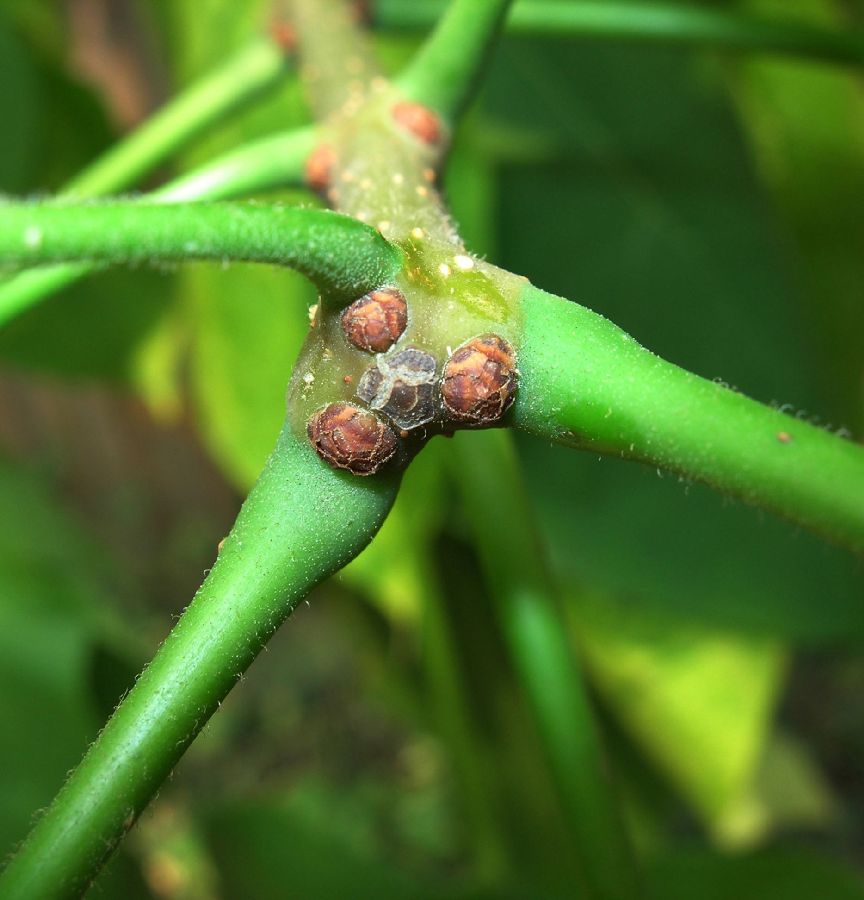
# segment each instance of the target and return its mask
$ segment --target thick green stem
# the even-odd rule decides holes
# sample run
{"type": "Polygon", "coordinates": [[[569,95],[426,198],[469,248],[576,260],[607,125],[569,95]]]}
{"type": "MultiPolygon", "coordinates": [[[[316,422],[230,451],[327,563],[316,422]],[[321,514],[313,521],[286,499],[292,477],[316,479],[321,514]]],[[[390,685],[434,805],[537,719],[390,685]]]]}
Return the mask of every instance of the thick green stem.
{"type": "Polygon", "coordinates": [[[258,94],[277,83],[286,70],[285,51],[274,40],[260,40],[251,45],[180,94],[134,132],[83,171],[64,187],[62,197],[81,199],[113,193],[126,189],[205,129],[247,103],[258,94]]]}
{"type": "MultiPolygon", "coordinates": [[[[535,0],[529,3],[516,3],[505,24],[509,34],[569,39],[578,37],[693,46],[719,50],[748,51],[795,55],[841,64],[864,64],[864,35],[851,31],[832,30],[798,21],[782,21],[702,6],[663,3],[597,2],[535,0]]],[[[437,0],[414,0],[409,4],[395,0],[379,0],[375,5],[375,23],[385,28],[421,28],[438,21],[443,7],[437,0]]]]}
{"type": "Polygon", "coordinates": [[[458,434],[454,441],[458,485],[465,500],[474,539],[494,601],[501,629],[533,711],[564,810],[574,838],[574,850],[590,897],[605,900],[627,900],[640,894],[633,856],[615,799],[598,729],[578,664],[567,641],[567,632],[534,524],[534,518],[510,435],[502,431],[488,431],[470,435],[458,434]]]}
{"type": "Polygon", "coordinates": [[[667,468],[768,509],[860,552],[864,551],[864,448],[757,402],[712,381],[705,380],[651,354],[611,322],[584,307],[528,286],[523,293],[524,333],[519,359],[522,379],[513,419],[516,426],[551,440],[634,459],[667,468]]]}
{"type": "Polygon", "coordinates": [[[199,260],[262,262],[292,267],[304,273],[336,303],[346,302],[374,288],[392,282],[401,265],[401,253],[373,229],[352,218],[328,211],[273,205],[216,203],[157,205],[132,201],[78,205],[52,204],[5,204],[0,207],[0,265],[28,266],[74,261],[116,264],[145,264],[199,260]]]}
{"type": "Polygon", "coordinates": [[[264,472],[247,500],[212,572],[153,660],[120,705],[88,753],[0,877],[0,895],[7,900],[49,900],[79,897],[221,702],[276,629],[312,587],[344,565],[367,544],[387,514],[398,488],[398,477],[357,478],[333,470],[320,461],[304,438],[297,438],[286,426],[264,472]]]}
{"type": "Polygon", "coordinates": [[[453,123],[473,96],[504,22],[511,0],[453,0],[432,34],[397,81],[398,86],[409,98],[435,109],[448,122],[453,123]]]}
{"type": "MultiPolygon", "coordinates": [[[[172,181],[148,195],[147,201],[157,203],[187,202],[200,199],[225,200],[302,183],[304,162],[315,145],[314,128],[305,128],[267,137],[240,147],[172,181]]],[[[24,272],[0,283],[0,326],[54,293],[93,272],[98,267],[88,262],[48,267],[24,272]]]]}

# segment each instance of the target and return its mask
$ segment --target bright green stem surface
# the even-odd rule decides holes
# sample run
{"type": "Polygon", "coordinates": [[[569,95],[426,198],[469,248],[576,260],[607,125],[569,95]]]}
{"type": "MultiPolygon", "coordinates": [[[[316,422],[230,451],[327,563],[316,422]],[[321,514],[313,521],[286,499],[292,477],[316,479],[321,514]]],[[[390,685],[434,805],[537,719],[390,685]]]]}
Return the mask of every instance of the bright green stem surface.
{"type": "MultiPolygon", "coordinates": [[[[833,30],[799,21],[770,19],[705,6],[665,3],[635,3],[612,0],[597,2],[535,0],[529,3],[516,3],[506,23],[508,33],[561,38],[581,37],[700,46],[715,49],[790,54],[839,63],[864,63],[864,35],[853,30],[833,30]]],[[[375,6],[375,22],[383,27],[417,28],[426,26],[440,18],[443,5],[435,0],[414,0],[409,4],[396,0],[378,0],[375,6]]]]}
{"type": "Polygon", "coordinates": [[[258,482],[245,503],[210,575],[155,657],[124,700],[0,878],[0,895],[6,900],[49,900],[79,897],[218,706],[279,625],[312,587],[344,565],[368,543],[388,512],[398,488],[398,477],[359,478],[336,472],[320,461],[304,438],[299,439],[286,427],[258,482]]]}
{"type": "Polygon", "coordinates": [[[524,333],[519,356],[521,382],[512,420],[517,427],[558,442],[635,459],[672,470],[777,513],[860,552],[864,550],[864,448],[748,398],[717,383],[705,380],[653,355],[611,322],[582,306],[528,286],[523,293],[524,333]]]}
{"type": "Polygon", "coordinates": [[[453,123],[474,93],[504,22],[511,0],[453,0],[444,13],[434,31],[396,82],[405,95],[436,110],[449,122],[453,123]]]}
{"type": "Polygon", "coordinates": [[[454,440],[459,487],[466,503],[473,534],[499,618],[499,625],[535,716],[561,802],[574,838],[574,851],[584,878],[588,897],[606,900],[624,900],[640,894],[633,856],[616,803],[596,723],[579,667],[567,639],[567,631],[534,524],[534,516],[510,435],[502,431],[487,431],[471,434],[457,434],[454,440]]]}
{"type": "MultiPolygon", "coordinates": [[[[275,135],[252,142],[215,159],[161,187],[147,197],[149,202],[160,203],[186,202],[199,199],[223,200],[302,183],[304,162],[314,146],[314,129],[306,128],[275,135]]],[[[21,273],[0,283],[0,326],[55,292],[93,272],[98,267],[89,263],[76,263],[42,268],[21,273]]]]}
{"type": "Polygon", "coordinates": [[[88,167],[64,187],[63,197],[87,198],[123,191],[202,131],[277,82],[287,68],[285,53],[274,41],[261,39],[248,47],[181,93],[115,147],[88,167]]]}
{"type": "Polygon", "coordinates": [[[133,201],[72,205],[50,203],[0,204],[0,265],[26,266],[75,261],[115,264],[142,264],[199,260],[263,262],[292,267],[306,275],[335,303],[350,301],[369,290],[391,282],[401,267],[401,253],[375,230],[354,219],[330,211],[274,205],[215,203],[160,205],[133,201]]]}

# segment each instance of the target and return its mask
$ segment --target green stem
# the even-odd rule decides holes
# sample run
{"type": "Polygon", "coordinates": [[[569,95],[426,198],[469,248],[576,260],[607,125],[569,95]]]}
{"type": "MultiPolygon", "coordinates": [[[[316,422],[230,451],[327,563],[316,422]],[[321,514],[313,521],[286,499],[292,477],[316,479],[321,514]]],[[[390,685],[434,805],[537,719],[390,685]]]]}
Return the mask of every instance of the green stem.
{"type": "Polygon", "coordinates": [[[259,40],[248,47],[180,94],[130,135],[74,178],[63,188],[62,197],[80,199],[94,197],[124,190],[209,126],[220,120],[277,82],[286,70],[285,52],[272,40],[259,40]]]}
{"type": "Polygon", "coordinates": [[[397,84],[407,96],[436,110],[448,122],[453,123],[473,96],[504,22],[511,0],[453,0],[433,32],[407,68],[397,79],[397,84]]]}
{"type": "Polygon", "coordinates": [[[672,470],[777,513],[860,552],[864,550],[864,448],[688,372],[651,354],[611,322],[583,307],[527,285],[523,293],[524,332],[519,359],[522,380],[512,420],[517,427],[558,442],[635,459],[672,470]]]}
{"type": "MultiPolygon", "coordinates": [[[[557,2],[553,0],[535,0],[529,3],[516,3],[506,23],[508,34],[562,38],[566,39],[578,37],[693,46],[719,50],[746,51],[796,55],[839,64],[864,64],[864,35],[851,31],[833,30],[797,21],[785,21],[748,15],[729,10],[669,3],[581,2],[557,2]]],[[[433,0],[414,0],[409,4],[395,0],[378,0],[375,6],[376,24],[386,28],[421,28],[435,22],[441,16],[442,4],[433,0]]]]}
{"type": "Polygon", "coordinates": [[[401,253],[375,230],[354,219],[330,211],[273,205],[214,203],[159,205],[133,201],[75,205],[53,204],[7,204],[0,206],[0,264],[27,266],[70,261],[135,264],[205,260],[262,262],[293,267],[306,275],[336,303],[346,302],[376,287],[392,282],[401,265],[401,253]]]}
{"type": "Polygon", "coordinates": [[[309,127],[268,136],[241,146],[175,179],[147,195],[149,201],[163,203],[177,203],[198,200],[226,200],[290,186],[298,186],[303,183],[304,165],[316,142],[315,128],[309,127]]]}
{"type": "MultiPolygon", "coordinates": [[[[147,196],[148,202],[161,203],[186,202],[199,199],[223,200],[299,184],[303,178],[303,165],[315,142],[314,128],[305,128],[271,136],[252,142],[226,154],[170,182],[147,196]]],[[[88,262],[47,267],[21,273],[0,283],[0,326],[59,290],[92,273],[98,268],[88,262]]]]}
{"type": "Polygon", "coordinates": [[[567,630],[546,564],[512,440],[504,431],[487,431],[469,435],[455,435],[457,483],[465,500],[474,539],[495,604],[501,630],[533,710],[561,802],[574,838],[574,850],[591,897],[606,900],[626,900],[640,894],[633,856],[615,799],[597,725],[580,670],[567,639],[567,630]],[[503,528],[490,523],[507,523],[503,528]]]}
{"type": "Polygon", "coordinates": [[[301,63],[301,77],[317,121],[323,121],[353,102],[365,92],[372,79],[381,75],[365,31],[359,27],[352,9],[345,0],[289,0],[289,7],[299,42],[298,50],[301,63]]]}
{"type": "Polygon", "coordinates": [[[0,895],[7,900],[45,900],[79,897],[221,702],[269,638],[311,588],[345,564],[367,544],[387,514],[398,488],[398,477],[358,478],[334,471],[319,460],[305,439],[298,439],[286,426],[264,472],[247,500],[204,585],[54,801],[0,877],[0,895]]]}

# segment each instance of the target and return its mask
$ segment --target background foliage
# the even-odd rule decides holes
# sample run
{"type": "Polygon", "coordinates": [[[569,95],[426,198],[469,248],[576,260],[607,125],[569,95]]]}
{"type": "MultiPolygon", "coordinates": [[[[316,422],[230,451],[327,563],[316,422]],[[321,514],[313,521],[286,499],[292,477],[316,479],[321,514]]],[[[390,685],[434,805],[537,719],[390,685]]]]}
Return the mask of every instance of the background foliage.
{"type": "MultiPolygon", "coordinates": [[[[547,289],[589,304],[673,362],[861,438],[864,422],[861,189],[864,185],[864,109],[858,73],[819,64],[588,42],[534,41],[505,38],[483,93],[454,147],[446,191],[469,245],[547,289]]],[[[372,546],[284,629],[197,743],[103,879],[105,897],[573,896],[563,824],[538,741],[499,635],[463,501],[452,480],[460,443],[441,440],[411,468],[393,514],[372,546]]],[[[622,799],[654,897],[864,897],[859,861],[864,855],[864,729],[859,711],[864,680],[861,564],[790,526],[659,472],[520,439],[518,452],[544,544],[607,734],[622,799]]],[[[308,321],[291,294],[315,298],[298,276],[262,269],[195,266],[178,271],[102,273],[23,316],[0,332],[0,446],[7,460],[0,469],[0,831],[4,849],[20,839],[184,605],[275,439],[283,416],[285,384],[308,321]]],[[[14,126],[0,142],[0,191],[37,195],[57,187],[168,93],[209,69],[267,24],[269,3],[114,3],[113,29],[99,31],[75,3],[58,6],[3,0],[0,4],[0,115],[14,126]],[[136,77],[125,99],[86,60],[116,48],[136,77]]],[[[176,164],[179,170],[253,137],[309,119],[295,78],[210,135],[176,164]]],[[[793,14],[841,27],[864,12],[854,3],[799,0],[793,14]]],[[[411,54],[412,38],[385,37],[378,50],[393,69],[411,54]]],[[[789,4],[756,0],[738,6],[790,16],[789,4]]]]}

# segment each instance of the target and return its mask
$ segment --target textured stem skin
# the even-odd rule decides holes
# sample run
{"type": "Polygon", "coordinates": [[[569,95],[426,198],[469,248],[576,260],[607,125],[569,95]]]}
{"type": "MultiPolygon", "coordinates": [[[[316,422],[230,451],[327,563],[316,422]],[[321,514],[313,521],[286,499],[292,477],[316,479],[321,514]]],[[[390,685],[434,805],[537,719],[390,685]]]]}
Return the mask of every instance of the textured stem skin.
{"type": "Polygon", "coordinates": [[[469,434],[457,434],[453,442],[457,462],[455,474],[467,508],[469,522],[505,641],[535,717],[561,803],[574,839],[574,851],[587,891],[585,896],[599,900],[630,900],[640,895],[634,857],[615,798],[598,728],[578,663],[570,647],[554,584],[545,565],[541,541],[533,523],[535,518],[522,478],[511,435],[498,429],[469,434]]]}
{"type": "Polygon", "coordinates": [[[473,95],[504,22],[511,0],[455,0],[447,8],[435,30],[396,82],[407,97],[434,109],[448,121],[453,122],[473,95]]]}
{"type": "Polygon", "coordinates": [[[523,295],[524,332],[519,361],[522,378],[512,421],[519,428],[558,442],[632,458],[669,469],[766,508],[859,552],[864,552],[864,448],[692,374],[650,353],[614,324],[582,306],[527,285],[523,295]]]}
{"type": "MultiPolygon", "coordinates": [[[[568,39],[579,37],[694,46],[720,50],[763,52],[794,55],[841,64],[864,64],[864,35],[853,31],[832,30],[800,21],[785,21],[741,14],[734,11],[693,5],[661,3],[623,3],[616,0],[568,2],[557,0],[534,0],[528,3],[516,3],[507,19],[506,28],[508,34],[568,39]]],[[[440,17],[444,5],[436,0],[415,0],[410,4],[395,0],[379,0],[375,5],[375,21],[381,27],[418,28],[430,25],[440,17]]]]}
{"type": "MultiPolygon", "coordinates": [[[[227,200],[258,192],[302,183],[304,163],[314,146],[314,128],[304,128],[261,139],[230,152],[172,181],[147,196],[148,201],[155,203],[178,203],[202,199],[213,200],[227,200]]],[[[0,326],[53,293],[95,271],[97,267],[90,263],[76,263],[48,267],[20,273],[0,284],[0,326]]]]}
{"type": "Polygon", "coordinates": [[[263,262],[293,267],[307,276],[336,303],[346,302],[393,280],[401,265],[401,253],[375,230],[350,217],[327,211],[272,205],[213,203],[158,205],[135,201],[80,205],[46,204],[8,204],[0,206],[0,264],[27,265],[74,261],[141,264],[198,260],[263,262]]]}
{"type": "Polygon", "coordinates": [[[333,470],[320,461],[304,438],[297,438],[286,426],[262,475],[244,505],[210,575],[157,654],[120,705],[84,759],[0,877],[0,895],[6,900],[50,900],[80,896],[220,703],[269,638],[311,588],[347,563],[369,542],[389,510],[398,488],[398,476],[357,478],[333,470]]]}
{"type": "Polygon", "coordinates": [[[262,40],[254,43],[180,94],[134,132],[83,171],[64,187],[61,196],[79,199],[88,198],[124,190],[209,126],[248,102],[263,91],[276,84],[288,68],[284,51],[273,40],[262,40]]]}

